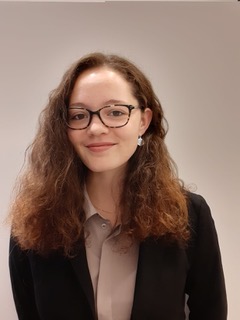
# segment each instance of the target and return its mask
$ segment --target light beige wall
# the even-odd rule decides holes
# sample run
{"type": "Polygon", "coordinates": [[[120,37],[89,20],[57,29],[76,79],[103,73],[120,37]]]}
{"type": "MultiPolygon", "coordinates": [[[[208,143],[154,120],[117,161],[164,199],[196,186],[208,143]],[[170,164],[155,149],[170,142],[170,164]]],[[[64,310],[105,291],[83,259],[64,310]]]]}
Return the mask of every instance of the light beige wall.
{"type": "MultiPolygon", "coordinates": [[[[197,189],[208,201],[218,230],[226,278],[229,301],[229,320],[238,320],[240,312],[239,299],[240,278],[239,274],[240,266],[238,245],[240,241],[239,197],[240,129],[239,93],[240,73],[240,43],[239,39],[240,21],[240,6],[236,3],[167,3],[163,2],[115,3],[68,4],[60,3],[0,3],[0,112],[0,138],[1,146],[0,169],[0,208],[1,220],[5,218],[14,180],[23,163],[24,151],[34,135],[38,114],[46,102],[49,91],[56,86],[64,70],[76,59],[83,54],[97,50],[121,54],[135,61],[149,76],[162,103],[170,125],[170,129],[167,141],[170,150],[179,167],[180,176],[188,183],[196,183],[197,189]]],[[[0,231],[0,319],[17,320],[12,299],[7,265],[9,229],[2,225],[0,231]]]]}

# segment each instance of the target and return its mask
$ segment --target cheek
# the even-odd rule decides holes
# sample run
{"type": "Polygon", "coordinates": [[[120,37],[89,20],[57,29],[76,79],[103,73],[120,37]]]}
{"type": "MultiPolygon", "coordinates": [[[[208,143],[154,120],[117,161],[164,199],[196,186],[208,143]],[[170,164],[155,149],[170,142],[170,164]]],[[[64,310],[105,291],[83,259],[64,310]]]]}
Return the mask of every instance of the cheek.
{"type": "Polygon", "coordinates": [[[74,138],[72,132],[72,130],[68,130],[67,135],[69,140],[71,144],[73,144],[74,138]]]}
{"type": "Polygon", "coordinates": [[[131,128],[131,130],[125,131],[122,132],[121,136],[119,135],[120,140],[124,143],[125,150],[128,150],[128,152],[134,152],[137,147],[137,142],[139,134],[139,130],[135,127],[136,128],[131,128]]]}
{"type": "Polygon", "coordinates": [[[139,137],[140,129],[140,123],[138,122],[134,122],[136,123],[131,124],[131,127],[130,125],[127,131],[126,131],[124,135],[125,135],[125,139],[132,143],[135,141],[137,141],[138,135],[139,137]]]}
{"type": "Polygon", "coordinates": [[[67,133],[68,137],[69,140],[71,144],[75,147],[76,147],[80,140],[80,138],[78,132],[77,132],[73,130],[69,129],[67,133]]]}

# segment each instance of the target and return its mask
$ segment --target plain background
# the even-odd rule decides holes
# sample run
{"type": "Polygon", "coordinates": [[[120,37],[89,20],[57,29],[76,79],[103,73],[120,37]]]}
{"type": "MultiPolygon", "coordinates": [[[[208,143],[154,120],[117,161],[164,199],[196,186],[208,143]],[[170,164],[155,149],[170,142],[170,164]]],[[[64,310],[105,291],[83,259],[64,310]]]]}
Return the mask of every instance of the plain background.
{"type": "Polygon", "coordinates": [[[167,143],[172,156],[178,165],[180,177],[196,191],[204,196],[210,205],[218,232],[226,281],[229,304],[229,320],[239,320],[240,256],[239,252],[240,232],[239,206],[240,152],[239,140],[240,136],[239,86],[240,80],[240,7],[238,3],[143,2],[83,3],[21,3],[0,3],[0,112],[0,140],[1,144],[0,171],[0,262],[0,319],[17,320],[13,303],[8,270],[8,253],[9,227],[2,223],[6,216],[15,179],[23,163],[25,149],[32,140],[37,127],[38,115],[47,102],[48,94],[59,82],[63,73],[71,63],[84,54],[94,51],[120,54],[134,61],[149,77],[162,104],[170,127],[167,139],[167,143]]]}

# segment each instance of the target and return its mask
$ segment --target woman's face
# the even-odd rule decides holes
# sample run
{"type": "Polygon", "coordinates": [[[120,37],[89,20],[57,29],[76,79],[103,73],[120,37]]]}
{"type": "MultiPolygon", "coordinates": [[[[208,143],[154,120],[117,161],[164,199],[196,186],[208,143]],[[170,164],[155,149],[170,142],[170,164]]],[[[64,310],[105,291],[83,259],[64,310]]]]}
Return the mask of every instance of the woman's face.
{"type": "MultiPolygon", "coordinates": [[[[138,137],[144,134],[149,125],[152,115],[151,109],[147,108],[143,112],[139,109],[132,109],[129,121],[125,126],[118,128],[110,128],[105,126],[101,121],[97,115],[93,115],[90,125],[86,128],[81,130],[76,130],[68,129],[68,137],[82,161],[91,172],[105,172],[117,170],[125,167],[126,163],[136,150],[138,137]]],[[[99,67],[101,68],[91,69],[84,72],[78,77],[74,86],[70,99],[69,107],[82,107],[90,110],[95,111],[107,105],[117,103],[121,103],[138,107],[138,102],[132,93],[130,84],[117,72],[106,67],[99,67]]],[[[75,111],[70,109],[68,112],[70,113],[75,111]]]]}

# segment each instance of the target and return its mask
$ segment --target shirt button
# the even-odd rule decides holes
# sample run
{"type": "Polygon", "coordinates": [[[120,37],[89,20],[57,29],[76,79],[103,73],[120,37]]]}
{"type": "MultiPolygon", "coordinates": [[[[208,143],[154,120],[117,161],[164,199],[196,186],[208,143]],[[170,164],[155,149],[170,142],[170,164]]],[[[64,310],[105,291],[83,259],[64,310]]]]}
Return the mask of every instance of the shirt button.
{"type": "Polygon", "coordinates": [[[102,223],[101,225],[102,229],[106,230],[105,229],[107,228],[107,224],[106,223],[102,223]]]}

